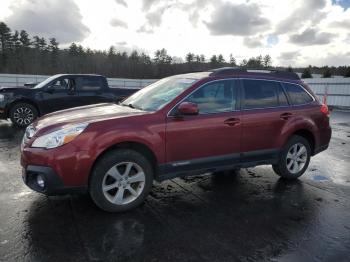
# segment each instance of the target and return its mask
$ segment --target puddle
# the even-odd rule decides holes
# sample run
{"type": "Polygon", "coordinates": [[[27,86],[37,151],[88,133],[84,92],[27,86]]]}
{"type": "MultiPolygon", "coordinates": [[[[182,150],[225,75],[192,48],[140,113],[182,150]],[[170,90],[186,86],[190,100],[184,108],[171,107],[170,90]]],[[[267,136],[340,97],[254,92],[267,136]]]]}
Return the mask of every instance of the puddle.
{"type": "Polygon", "coordinates": [[[331,180],[327,177],[320,175],[315,175],[311,177],[313,179],[311,180],[318,181],[329,181],[331,180]]]}

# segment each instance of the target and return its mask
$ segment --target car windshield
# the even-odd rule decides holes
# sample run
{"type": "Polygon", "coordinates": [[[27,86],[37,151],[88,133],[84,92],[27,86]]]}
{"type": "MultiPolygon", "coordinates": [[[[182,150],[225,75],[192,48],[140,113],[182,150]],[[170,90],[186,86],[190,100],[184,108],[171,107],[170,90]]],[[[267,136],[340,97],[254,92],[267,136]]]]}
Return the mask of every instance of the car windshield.
{"type": "Polygon", "coordinates": [[[189,78],[178,77],[175,76],[162,79],[142,89],[123,101],[121,105],[128,106],[138,109],[146,111],[156,111],[162,108],[198,80],[197,79],[189,78]]]}
{"type": "Polygon", "coordinates": [[[54,75],[48,78],[42,82],[41,82],[33,87],[34,88],[41,88],[45,86],[45,85],[49,83],[56,78],[57,78],[57,75],[54,75]]]}

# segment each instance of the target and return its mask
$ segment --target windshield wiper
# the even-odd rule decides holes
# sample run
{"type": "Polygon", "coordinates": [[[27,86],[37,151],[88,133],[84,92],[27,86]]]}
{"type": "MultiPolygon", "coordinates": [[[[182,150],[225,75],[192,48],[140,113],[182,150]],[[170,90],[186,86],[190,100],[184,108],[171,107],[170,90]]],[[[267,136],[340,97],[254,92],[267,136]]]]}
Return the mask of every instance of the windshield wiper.
{"type": "Polygon", "coordinates": [[[121,103],[120,105],[125,106],[127,106],[133,109],[143,110],[142,109],[141,107],[138,107],[130,103],[128,104],[121,103]]]}

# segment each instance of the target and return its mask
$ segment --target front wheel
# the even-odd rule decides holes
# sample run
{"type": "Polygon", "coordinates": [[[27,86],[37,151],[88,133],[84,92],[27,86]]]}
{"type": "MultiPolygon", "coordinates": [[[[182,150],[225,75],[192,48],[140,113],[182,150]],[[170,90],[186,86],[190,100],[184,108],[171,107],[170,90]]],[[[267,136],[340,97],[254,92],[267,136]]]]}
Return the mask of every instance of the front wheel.
{"type": "Polygon", "coordinates": [[[283,178],[290,179],[295,179],[301,176],[306,170],[309,164],[310,160],[311,152],[311,148],[309,142],[303,137],[295,135],[296,136],[291,137],[284,147],[283,149],[278,163],[272,166],[275,173],[283,178]]]}
{"type": "Polygon", "coordinates": [[[18,103],[11,107],[9,114],[11,120],[13,124],[19,127],[25,127],[31,124],[38,116],[38,112],[36,108],[32,105],[27,103],[18,103]]]}
{"type": "Polygon", "coordinates": [[[92,173],[89,185],[89,191],[92,198],[96,205],[107,212],[117,212],[126,211],[135,208],[143,202],[147,196],[151,188],[153,181],[153,168],[149,161],[141,154],[135,151],[127,149],[119,149],[111,151],[102,157],[97,163],[92,173]]]}

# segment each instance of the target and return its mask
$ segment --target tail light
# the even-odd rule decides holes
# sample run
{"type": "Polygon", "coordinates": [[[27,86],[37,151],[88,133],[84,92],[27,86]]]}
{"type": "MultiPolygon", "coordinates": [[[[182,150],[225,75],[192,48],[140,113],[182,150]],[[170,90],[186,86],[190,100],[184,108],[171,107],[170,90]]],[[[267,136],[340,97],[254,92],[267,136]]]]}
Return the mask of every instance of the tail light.
{"type": "Polygon", "coordinates": [[[321,112],[327,116],[329,116],[330,112],[327,105],[326,104],[322,104],[321,108],[320,109],[321,112]]]}

